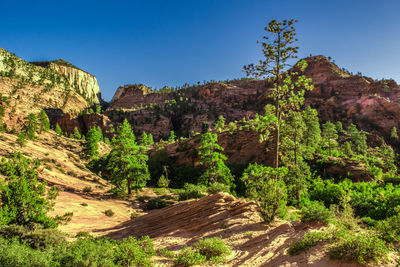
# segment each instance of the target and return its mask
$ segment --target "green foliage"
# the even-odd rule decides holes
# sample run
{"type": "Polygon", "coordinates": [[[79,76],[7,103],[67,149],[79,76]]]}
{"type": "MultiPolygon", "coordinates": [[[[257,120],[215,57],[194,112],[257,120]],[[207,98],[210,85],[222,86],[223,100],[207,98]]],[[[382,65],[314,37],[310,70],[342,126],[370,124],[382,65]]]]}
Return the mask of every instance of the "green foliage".
{"type": "Polygon", "coordinates": [[[122,125],[117,129],[117,135],[113,138],[112,143],[113,148],[110,154],[107,167],[111,175],[111,179],[116,186],[120,188],[126,187],[129,195],[131,193],[132,188],[139,189],[146,185],[146,181],[150,179],[147,162],[148,160],[147,151],[146,147],[135,142],[135,137],[130,125],[126,119],[125,119],[122,125]]]}
{"type": "Polygon", "coordinates": [[[396,140],[400,139],[399,138],[397,133],[397,129],[394,125],[393,128],[391,130],[390,138],[396,140]]]}
{"type": "Polygon", "coordinates": [[[368,232],[362,232],[358,233],[348,232],[337,242],[332,245],[329,249],[329,254],[331,258],[338,259],[342,259],[350,261],[355,261],[361,264],[364,264],[369,261],[372,260],[376,261],[382,259],[389,251],[384,241],[378,238],[375,234],[368,232]]]}
{"type": "Polygon", "coordinates": [[[305,131],[303,137],[305,145],[309,148],[308,149],[312,152],[318,147],[321,141],[321,131],[319,122],[318,113],[315,109],[313,109],[308,106],[307,106],[302,113],[303,119],[306,126],[305,131]]]}
{"type": "Polygon", "coordinates": [[[16,140],[16,142],[19,146],[20,144],[20,147],[24,147],[27,143],[27,141],[25,133],[21,133],[16,136],[18,136],[16,140]]]}
{"type": "Polygon", "coordinates": [[[55,128],[55,132],[59,135],[63,135],[62,129],[61,128],[59,124],[57,123],[55,128]]]}
{"type": "Polygon", "coordinates": [[[228,185],[221,183],[212,183],[207,189],[207,193],[211,194],[215,194],[221,192],[223,192],[230,193],[230,189],[229,185],[228,185]]]}
{"type": "Polygon", "coordinates": [[[110,217],[114,216],[115,213],[113,213],[115,212],[110,209],[109,209],[105,211],[104,210],[104,214],[108,217],[110,217]]]}
{"type": "Polygon", "coordinates": [[[328,146],[329,150],[329,155],[331,155],[331,151],[332,149],[336,144],[336,143],[338,136],[337,131],[334,124],[328,121],[324,124],[323,125],[323,129],[322,133],[323,135],[323,139],[325,146],[328,146]]]}
{"type": "Polygon", "coordinates": [[[175,261],[173,262],[178,266],[183,266],[185,267],[195,265],[202,264],[206,262],[206,257],[193,249],[194,248],[188,247],[184,247],[179,253],[176,257],[175,261]]]}
{"type": "Polygon", "coordinates": [[[221,114],[218,118],[218,119],[215,123],[214,127],[218,132],[222,132],[224,130],[225,126],[225,119],[221,114]]]}
{"type": "Polygon", "coordinates": [[[38,121],[36,115],[32,113],[30,113],[25,119],[24,125],[22,129],[28,139],[32,140],[36,138],[36,133],[38,130],[38,121]]]}
{"type": "Polygon", "coordinates": [[[329,239],[329,237],[325,232],[321,231],[314,231],[316,232],[312,232],[304,234],[303,238],[299,241],[291,243],[288,251],[290,255],[297,255],[304,251],[305,251],[318,244],[319,243],[329,239]]]}
{"type": "Polygon", "coordinates": [[[325,207],[323,203],[316,201],[309,201],[311,202],[306,202],[301,208],[301,220],[305,222],[316,222],[329,223],[333,217],[333,215],[332,211],[325,207]]]}
{"type": "Polygon", "coordinates": [[[30,229],[23,226],[17,225],[11,225],[0,228],[0,236],[6,239],[11,239],[18,238],[19,241],[26,244],[35,249],[40,248],[45,248],[60,244],[65,240],[64,234],[62,234],[59,230],[53,229],[44,229],[37,227],[34,229],[30,229]]]}
{"type": "Polygon", "coordinates": [[[368,147],[366,141],[366,136],[365,134],[360,132],[354,124],[350,124],[348,128],[347,127],[347,131],[350,137],[350,140],[352,144],[353,151],[356,151],[361,154],[365,154],[366,151],[368,147]]]}
{"type": "Polygon", "coordinates": [[[90,158],[91,157],[98,155],[98,149],[99,135],[96,127],[92,127],[87,133],[86,137],[85,150],[86,156],[87,154],[90,158]]]}
{"type": "Polygon", "coordinates": [[[10,160],[1,162],[0,168],[0,172],[7,177],[6,184],[1,184],[0,188],[1,194],[0,221],[0,225],[8,225],[13,224],[27,226],[31,226],[34,224],[39,224],[46,228],[53,228],[58,225],[54,219],[47,216],[47,212],[52,208],[52,201],[57,197],[57,192],[54,187],[46,193],[46,183],[38,181],[37,174],[37,169],[39,165],[39,161],[31,161],[19,153],[14,155],[10,160]]]}
{"type": "Polygon", "coordinates": [[[279,165],[280,132],[282,120],[285,117],[288,110],[298,110],[304,101],[304,95],[307,90],[312,90],[311,79],[309,79],[299,73],[304,71],[308,63],[304,60],[299,61],[296,65],[297,70],[293,69],[289,71],[284,70],[288,66],[287,61],[297,57],[298,49],[294,44],[297,40],[294,25],[297,21],[293,19],[280,21],[271,20],[265,30],[267,34],[263,37],[262,46],[262,50],[265,59],[259,61],[259,65],[250,64],[244,67],[247,75],[257,78],[268,78],[272,76],[273,88],[270,96],[274,102],[276,122],[275,125],[274,167],[277,169],[279,165]]]}
{"type": "Polygon", "coordinates": [[[183,188],[183,191],[179,193],[179,201],[191,199],[196,198],[201,198],[205,196],[204,192],[206,191],[206,187],[202,185],[197,185],[186,183],[183,188]]]}
{"type": "Polygon", "coordinates": [[[73,139],[74,138],[80,140],[78,139],[82,139],[82,136],[78,128],[76,127],[74,127],[73,139]]]}
{"type": "Polygon", "coordinates": [[[170,131],[170,134],[167,141],[170,143],[175,142],[176,138],[175,132],[174,131],[170,131]]]}
{"type": "Polygon", "coordinates": [[[398,212],[398,214],[384,220],[380,221],[377,223],[375,228],[378,234],[379,238],[386,241],[387,242],[399,242],[400,240],[400,215],[398,212]]]}
{"type": "Polygon", "coordinates": [[[218,145],[218,137],[216,133],[207,132],[201,136],[201,145],[198,152],[201,157],[199,163],[205,166],[206,170],[202,176],[202,180],[207,184],[211,184],[217,182],[223,183],[229,185],[232,183],[233,177],[229,169],[224,162],[227,159],[226,156],[217,151],[223,151],[222,147],[218,145]]]}
{"type": "Polygon", "coordinates": [[[161,175],[157,183],[158,187],[163,188],[167,188],[169,184],[169,180],[163,175],[161,175]]]}
{"type": "Polygon", "coordinates": [[[207,260],[215,263],[224,261],[225,258],[231,254],[231,251],[229,247],[227,247],[221,239],[216,237],[212,237],[214,238],[208,238],[201,240],[200,240],[194,244],[193,243],[193,248],[206,257],[207,260]]]}
{"type": "Polygon", "coordinates": [[[49,130],[50,128],[50,123],[47,115],[45,111],[43,110],[41,110],[38,116],[39,126],[39,127],[40,132],[45,132],[49,130]]]}
{"type": "Polygon", "coordinates": [[[271,167],[259,165],[255,163],[249,165],[247,169],[243,172],[242,179],[246,187],[246,194],[250,199],[255,200],[258,204],[259,210],[262,217],[266,223],[272,222],[277,215],[284,216],[286,209],[287,193],[285,184],[282,180],[278,179],[287,173],[287,169],[282,167],[277,170],[271,167]]]}
{"type": "Polygon", "coordinates": [[[159,197],[157,198],[153,198],[149,200],[146,206],[146,207],[148,210],[159,209],[166,207],[169,205],[173,204],[173,202],[164,198],[165,197],[159,197]]]}

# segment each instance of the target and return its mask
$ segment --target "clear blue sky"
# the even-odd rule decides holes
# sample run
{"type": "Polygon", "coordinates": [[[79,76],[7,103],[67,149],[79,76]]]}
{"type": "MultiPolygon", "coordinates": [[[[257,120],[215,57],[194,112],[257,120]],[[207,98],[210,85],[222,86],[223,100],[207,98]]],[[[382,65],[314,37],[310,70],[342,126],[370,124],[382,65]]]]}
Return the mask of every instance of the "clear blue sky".
{"type": "Polygon", "coordinates": [[[26,1],[10,0],[1,2],[0,29],[0,46],[28,61],[47,60],[62,58],[96,76],[105,99],[110,100],[118,86],[130,83],[143,83],[154,88],[160,88],[165,85],[174,86],[206,80],[221,80],[243,77],[242,66],[254,62],[261,57],[260,46],[255,42],[263,36],[263,29],[271,19],[298,18],[297,30],[301,57],[321,54],[332,57],[339,66],[376,78],[392,78],[400,82],[400,14],[400,1],[396,0],[349,0],[345,1],[323,0],[273,1],[263,0],[190,0],[176,1],[172,0],[112,1],[26,1]]]}

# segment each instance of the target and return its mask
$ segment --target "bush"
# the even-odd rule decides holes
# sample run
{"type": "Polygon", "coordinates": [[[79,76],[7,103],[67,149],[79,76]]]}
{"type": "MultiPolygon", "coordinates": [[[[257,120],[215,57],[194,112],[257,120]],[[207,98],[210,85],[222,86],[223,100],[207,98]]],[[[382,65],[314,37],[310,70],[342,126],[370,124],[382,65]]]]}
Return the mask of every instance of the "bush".
{"type": "Polygon", "coordinates": [[[330,238],[328,236],[325,232],[319,231],[315,232],[306,233],[300,241],[292,243],[290,246],[289,251],[288,251],[290,255],[297,255],[301,253],[303,251],[305,251],[318,244],[318,243],[326,240],[330,238]]]}
{"type": "Polygon", "coordinates": [[[380,238],[388,242],[391,242],[400,241],[400,214],[396,214],[398,215],[389,218],[383,221],[379,221],[376,226],[376,229],[380,238]]]}
{"type": "Polygon", "coordinates": [[[198,264],[202,264],[206,262],[206,256],[203,255],[198,252],[196,252],[193,248],[189,247],[184,247],[179,253],[176,257],[175,261],[174,261],[176,265],[182,266],[187,267],[185,266],[190,266],[198,264]]]}
{"type": "Polygon", "coordinates": [[[163,188],[167,188],[169,184],[170,181],[163,175],[161,175],[157,183],[158,187],[163,188]]]}
{"type": "Polygon", "coordinates": [[[207,189],[207,193],[211,194],[215,194],[221,192],[231,193],[230,192],[230,186],[222,183],[212,183],[207,189]]]}
{"type": "Polygon", "coordinates": [[[175,253],[174,252],[167,249],[167,248],[164,248],[160,249],[157,251],[160,256],[163,256],[167,258],[173,258],[175,257],[175,253]]]}
{"type": "Polygon", "coordinates": [[[333,216],[333,212],[324,206],[324,204],[318,201],[310,201],[303,205],[301,209],[301,220],[304,222],[317,222],[315,221],[321,222],[326,224],[327,223],[331,220],[333,216]]]}
{"type": "Polygon", "coordinates": [[[114,215],[115,213],[110,209],[109,209],[105,211],[104,210],[104,214],[109,217],[115,216],[114,215]]]}
{"type": "Polygon", "coordinates": [[[92,187],[90,186],[86,186],[83,188],[83,192],[88,193],[92,192],[92,187]]]}
{"type": "Polygon", "coordinates": [[[161,197],[157,197],[159,198],[153,198],[148,201],[146,208],[149,210],[156,209],[160,209],[165,207],[173,203],[172,201],[169,201],[161,197]]]}
{"type": "Polygon", "coordinates": [[[65,241],[64,235],[58,230],[54,229],[44,229],[40,228],[32,230],[22,226],[14,225],[11,225],[0,228],[0,235],[6,239],[10,239],[17,238],[21,243],[25,243],[33,248],[44,248],[59,244],[65,241]]]}
{"type": "Polygon", "coordinates": [[[213,262],[220,262],[224,260],[228,255],[230,255],[231,251],[224,243],[220,238],[219,238],[213,237],[215,238],[207,238],[203,240],[201,240],[197,242],[193,245],[193,248],[197,250],[200,254],[204,255],[207,259],[213,262]]]}
{"type": "Polygon", "coordinates": [[[201,198],[205,196],[204,191],[205,193],[206,188],[205,187],[201,185],[197,185],[186,183],[184,186],[184,191],[179,193],[179,201],[191,199],[196,198],[201,198]]]}
{"type": "Polygon", "coordinates": [[[384,241],[379,238],[375,235],[369,232],[363,232],[356,234],[349,232],[343,236],[338,242],[334,243],[332,247],[330,247],[329,252],[330,257],[334,259],[342,259],[351,261],[355,261],[361,264],[364,264],[370,260],[376,261],[382,259],[389,251],[384,241]]]}

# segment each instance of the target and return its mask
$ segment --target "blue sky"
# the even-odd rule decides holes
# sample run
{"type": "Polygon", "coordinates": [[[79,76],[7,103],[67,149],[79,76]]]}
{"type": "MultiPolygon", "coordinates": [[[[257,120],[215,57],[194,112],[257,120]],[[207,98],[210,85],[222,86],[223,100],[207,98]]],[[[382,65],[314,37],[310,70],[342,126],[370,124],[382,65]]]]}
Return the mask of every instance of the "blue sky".
{"type": "Polygon", "coordinates": [[[299,0],[295,1],[241,0],[194,0],[176,1],[172,0],[112,1],[12,1],[1,2],[0,31],[0,47],[7,49],[27,61],[48,60],[62,58],[96,76],[105,99],[110,100],[118,86],[131,83],[143,83],[154,88],[160,88],[165,85],[174,86],[206,80],[222,80],[243,77],[242,67],[261,58],[260,46],[255,42],[263,37],[264,28],[271,19],[287,19],[294,18],[300,20],[296,26],[300,57],[322,54],[333,58],[338,65],[355,73],[359,71],[374,78],[392,78],[399,82],[400,42],[400,1],[391,0],[379,1],[365,0],[329,1],[299,0]]]}

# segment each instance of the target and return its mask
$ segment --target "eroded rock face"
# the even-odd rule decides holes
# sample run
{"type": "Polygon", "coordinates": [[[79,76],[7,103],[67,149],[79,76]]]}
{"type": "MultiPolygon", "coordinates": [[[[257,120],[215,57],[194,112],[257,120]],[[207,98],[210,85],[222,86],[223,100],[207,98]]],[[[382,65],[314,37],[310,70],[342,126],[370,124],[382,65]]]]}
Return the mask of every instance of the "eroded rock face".
{"type": "Polygon", "coordinates": [[[355,123],[360,128],[375,133],[384,137],[388,140],[391,130],[394,126],[398,128],[400,124],[400,106],[398,102],[400,95],[400,87],[392,80],[375,81],[368,77],[356,76],[351,75],[342,71],[335,65],[322,56],[306,58],[309,64],[305,74],[313,80],[314,90],[307,95],[306,100],[306,105],[310,105],[318,110],[322,122],[327,121],[341,121],[345,124],[355,123]]]}

